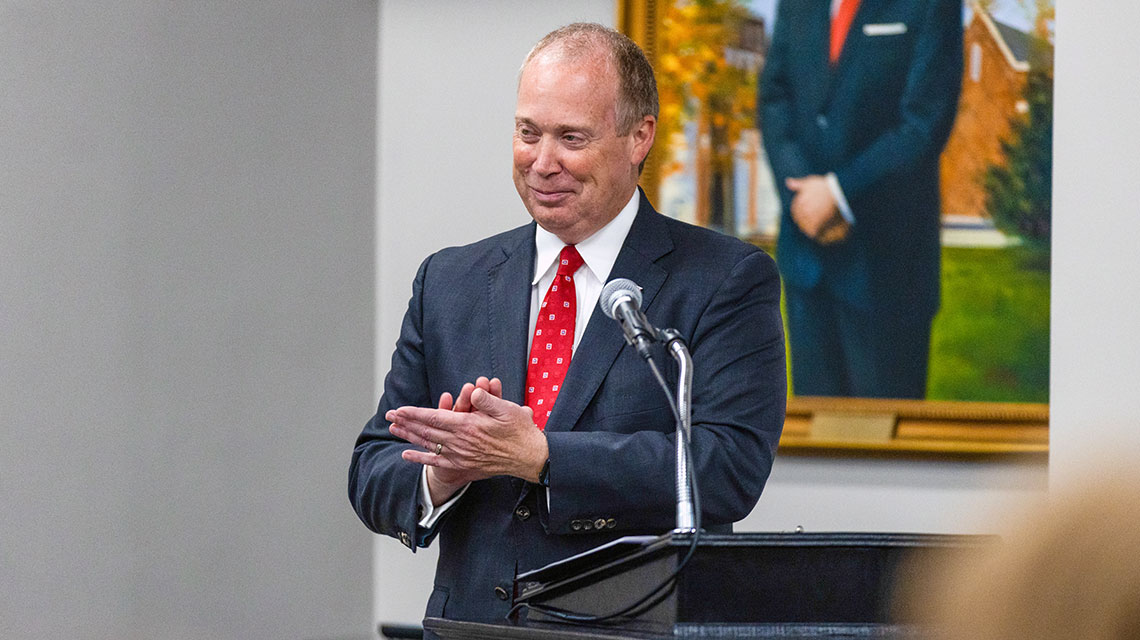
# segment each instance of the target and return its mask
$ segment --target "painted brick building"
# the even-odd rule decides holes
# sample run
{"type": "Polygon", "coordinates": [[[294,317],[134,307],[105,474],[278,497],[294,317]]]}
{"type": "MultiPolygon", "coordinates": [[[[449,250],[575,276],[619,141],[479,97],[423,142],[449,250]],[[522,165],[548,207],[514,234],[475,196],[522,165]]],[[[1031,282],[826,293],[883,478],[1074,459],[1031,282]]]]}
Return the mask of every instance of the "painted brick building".
{"type": "Polygon", "coordinates": [[[1030,38],[1028,34],[996,21],[972,2],[972,16],[964,31],[964,63],[963,83],[957,119],[941,161],[941,188],[943,213],[986,218],[984,188],[982,182],[986,168],[991,164],[1003,162],[1001,141],[1009,137],[1011,119],[1024,115],[1027,109],[1023,94],[1029,69],[1030,38]]]}

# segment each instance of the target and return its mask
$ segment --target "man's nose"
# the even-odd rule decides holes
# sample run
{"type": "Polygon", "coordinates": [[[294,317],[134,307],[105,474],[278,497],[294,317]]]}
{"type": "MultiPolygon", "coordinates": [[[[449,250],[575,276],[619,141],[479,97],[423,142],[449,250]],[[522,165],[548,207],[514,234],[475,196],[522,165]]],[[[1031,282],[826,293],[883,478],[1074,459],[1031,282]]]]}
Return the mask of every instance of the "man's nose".
{"type": "Polygon", "coordinates": [[[535,159],[531,169],[544,176],[551,175],[560,171],[561,167],[557,142],[545,137],[537,143],[535,150],[535,159]]]}

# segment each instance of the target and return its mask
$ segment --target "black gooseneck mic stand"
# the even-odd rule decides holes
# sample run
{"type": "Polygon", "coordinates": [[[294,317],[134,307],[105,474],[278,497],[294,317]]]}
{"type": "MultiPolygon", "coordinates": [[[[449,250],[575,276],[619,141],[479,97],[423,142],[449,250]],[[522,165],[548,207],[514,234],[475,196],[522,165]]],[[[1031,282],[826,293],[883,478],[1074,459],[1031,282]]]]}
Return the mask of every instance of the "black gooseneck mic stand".
{"type": "Polygon", "coordinates": [[[691,405],[693,360],[681,333],[674,329],[658,330],[649,323],[640,309],[641,299],[640,287],[626,279],[618,279],[608,282],[600,296],[599,303],[606,315],[618,321],[622,326],[626,342],[636,349],[648,365],[667,398],[675,419],[675,443],[676,461],[675,482],[677,499],[675,528],[660,540],[689,538],[689,548],[674,570],[661,582],[631,604],[609,613],[594,615],[580,613],[554,606],[520,601],[512,608],[508,618],[521,608],[526,607],[558,620],[581,623],[621,623],[634,618],[651,609],[669,596],[677,582],[678,577],[696,550],[700,539],[700,499],[692,469],[691,438],[691,405]],[[661,342],[678,364],[677,392],[675,398],[654,359],[649,346],[651,342],[661,342]]]}

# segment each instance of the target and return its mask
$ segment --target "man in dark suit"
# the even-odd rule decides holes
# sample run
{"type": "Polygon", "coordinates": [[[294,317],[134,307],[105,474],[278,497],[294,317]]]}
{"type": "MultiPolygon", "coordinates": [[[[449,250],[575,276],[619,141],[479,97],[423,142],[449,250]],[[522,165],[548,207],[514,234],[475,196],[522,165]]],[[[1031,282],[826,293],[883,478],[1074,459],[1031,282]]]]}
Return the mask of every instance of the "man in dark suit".
{"type": "Polygon", "coordinates": [[[794,390],[797,395],[891,397],[925,397],[931,323],[939,304],[940,244],[939,155],[949,135],[957,107],[962,71],[962,3],[952,0],[780,0],[771,49],[761,79],[761,123],[765,147],[781,193],[783,207],[777,256],[785,282],[794,390]]]}
{"type": "MultiPolygon", "coordinates": [[[[669,405],[643,361],[624,341],[619,326],[599,312],[596,302],[602,282],[624,276],[642,286],[646,316],[657,326],[677,328],[687,339],[695,362],[692,403],[694,474],[700,483],[703,520],[709,530],[726,531],[753,508],[768,477],[783,421],[786,391],[778,275],[768,255],[734,239],[658,215],[636,183],[655,134],[657,97],[651,68],[640,49],[623,35],[598,25],[577,24],[552,32],[531,52],[520,75],[514,141],[514,183],[535,222],[470,245],[442,250],[421,264],[377,412],[358,438],[350,469],[349,496],[358,515],[371,530],[398,538],[413,551],[439,537],[440,555],[427,616],[504,623],[514,576],[627,534],[661,534],[675,524],[673,419],[669,405]]],[[[654,346],[657,362],[670,362],[662,347],[654,346]]]]}

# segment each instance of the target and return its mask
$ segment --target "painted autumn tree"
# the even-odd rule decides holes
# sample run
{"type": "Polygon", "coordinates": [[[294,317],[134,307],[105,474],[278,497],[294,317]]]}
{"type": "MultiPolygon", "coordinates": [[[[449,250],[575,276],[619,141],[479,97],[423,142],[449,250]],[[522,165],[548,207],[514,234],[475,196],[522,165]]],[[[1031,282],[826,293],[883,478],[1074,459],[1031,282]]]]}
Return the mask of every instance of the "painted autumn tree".
{"type": "Polygon", "coordinates": [[[991,166],[985,175],[984,181],[987,193],[987,206],[997,226],[1005,231],[1019,236],[1034,246],[1048,248],[1050,243],[1051,225],[1053,106],[1053,85],[1051,68],[1031,68],[1025,90],[1028,114],[1014,122],[1010,140],[1002,143],[1006,164],[991,166]]]}
{"type": "MultiPolygon", "coordinates": [[[[658,127],[658,139],[671,145],[675,135],[682,133],[686,122],[696,122],[695,168],[696,172],[696,220],[699,224],[727,230],[732,220],[734,148],[744,130],[755,128],[756,90],[756,71],[734,59],[732,53],[738,49],[742,31],[749,18],[748,10],[735,0],[691,0],[669,3],[663,17],[657,74],[662,107],[658,127]]],[[[681,169],[680,164],[671,160],[662,166],[662,174],[667,175],[681,169]]]]}

